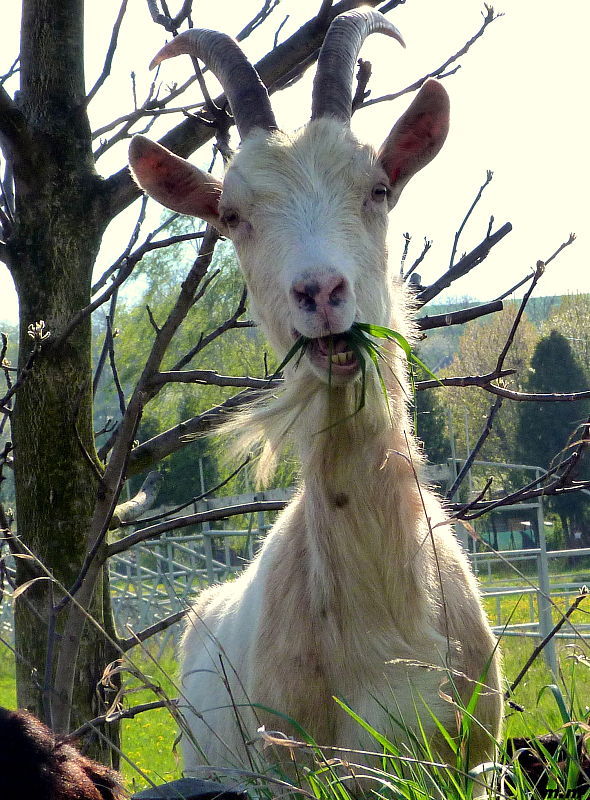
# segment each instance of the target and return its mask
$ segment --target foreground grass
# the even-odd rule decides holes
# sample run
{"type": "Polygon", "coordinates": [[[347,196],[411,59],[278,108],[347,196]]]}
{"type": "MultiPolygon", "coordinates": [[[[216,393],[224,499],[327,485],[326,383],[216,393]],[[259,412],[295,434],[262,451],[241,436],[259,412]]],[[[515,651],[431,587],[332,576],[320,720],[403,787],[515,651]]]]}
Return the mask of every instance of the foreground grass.
{"type": "MultiPolygon", "coordinates": [[[[123,721],[123,757],[120,767],[130,791],[138,791],[153,783],[158,784],[181,777],[181,764],[175,744],[177,726],[166,708],[139,714],[135,719],[123,721]]],[[[541,689],[554,681],[542,657],[537,658],[516,690],[512,698],[519,708],[507,708],[505,732],[507,736],[529,736],[563,729],[563,715],[550,692],[541,689]]],[[[127,689],[126,706],[133,706],[168,697],[176,697],[178,693],[175,683],[176,667],[171,648],[156,659],[147,652],[133,652],[132,658],[137,670],[135,676],[124,675],[127,689]]],[[[558,685],[571,719],[585,720],[590,713],[590,666],[587,644],[582,651],[580,640],[559,640],[557,644],[560,667],[558,685]]],[[[537,639],[506,637],[503,642],[504,671],[508,684],[514,679],[537,643],[537,639]]],[[[16,704],[13,655],[8,649],[0,647],[0,705],[15,708],[16,704]]],[[[528,617],[528,606],[513,596],[502,599],[502,615],[506,620],[513,611],[511,622],[525,621],[528,617]]],[[[574,614],[573,623],[587,621],[590,599],[574,614]]],[[[492,609],[490,599],[488,612],[495,613],[496,605],[492,609]]]]}
{"type": "MultiPolygon", "coordinates": [[[[176,746],[177,725],[167,709],[163,708],[142,713],[134,719],[124,720],[122,724],[122,748],[125,758],[121,760],[121,770],[128,788],[134,792],[146,788],[151,782],[158,784],[174,780],[182,776],[182,768],[179,751],[176,746]]],[[[156,659],[148,652],[131,655],[134,663],[147,679],[148,689],[138,678],[132,678],[129,682],[129,692],[126,705],[131,706],[139,705],[157,700],[176,697],[178,693],[175,684],[177,668],[171,646],[162,657],[156,659]]]]}

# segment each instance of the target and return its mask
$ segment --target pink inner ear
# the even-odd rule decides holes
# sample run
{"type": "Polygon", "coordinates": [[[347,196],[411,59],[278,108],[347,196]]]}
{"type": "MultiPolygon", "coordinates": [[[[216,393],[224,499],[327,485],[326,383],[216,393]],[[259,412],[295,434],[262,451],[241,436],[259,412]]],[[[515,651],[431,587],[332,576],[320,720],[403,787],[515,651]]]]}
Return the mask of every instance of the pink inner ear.
{"type": "Polygon", "coordinates": [[[147,193],[163,205],[177,212],[199,217],[215,224],[218,219],[218,205],[221,192],[221,183],[215,178],[157,144],[139,136],[133,139],[130,149],[130,162],[136,181],[147,193]]]}
{"type": "Polygon", "coordinates": [[[397,132],[394,150],[383,162],[393,184],[401,177],[412,173],[412,163],[421,162],[426,157],[438,140],[443,126],[431,114],[423,114],[420,118],[412,120],[412,127],[408,126],[397,132]]]}
{"type": "Polygon", "coordinates": [[[412,175],[424,166],[438,153],[447,135],[449,123],[449,108],[448,97],[443,87],[435,81],[428,81],[421,90],[409,108],[390,132],[380,151],[380,160],[393,185],[400,181],[406,182],[412,175]]]}

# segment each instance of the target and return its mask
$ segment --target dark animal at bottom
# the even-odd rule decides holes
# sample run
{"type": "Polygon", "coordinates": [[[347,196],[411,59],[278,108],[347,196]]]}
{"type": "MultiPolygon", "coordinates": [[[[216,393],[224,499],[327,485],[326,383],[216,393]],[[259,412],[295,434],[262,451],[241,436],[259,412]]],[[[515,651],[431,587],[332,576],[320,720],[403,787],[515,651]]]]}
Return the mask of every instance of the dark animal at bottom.
{"type": "Polygon", "coordinates": [[[590,789],[590,756],[583,735],[576,735],[577,762],[580,768],[575,787],[565,791],[548,789],[551,773],[551,768],[547,754],[559,765],[561,772],[566,773],[569,757],[561,735],[550,733],[532,739],[525,737],[512,737],[507,740],[507,753],[512,757],[512,761],[518,761],[522,770],[540,795],[555,798],[561,797],[580,798],[587,796],[590,789]]]}
{"type": "Polygon", "coordinates": [[[23,710],[13,711],[0,707],[0,799],[5,800],[124,800],[128,795],[124,792],[118,773],[97,762],[82,755],[76,748],[54,733],[30,713],[23,710]]]}

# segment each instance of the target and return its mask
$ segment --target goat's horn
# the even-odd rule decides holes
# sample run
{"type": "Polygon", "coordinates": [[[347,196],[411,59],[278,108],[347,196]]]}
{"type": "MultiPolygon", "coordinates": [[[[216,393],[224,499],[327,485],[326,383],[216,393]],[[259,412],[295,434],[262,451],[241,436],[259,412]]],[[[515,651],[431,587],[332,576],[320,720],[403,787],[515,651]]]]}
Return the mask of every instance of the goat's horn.
{"type": "Polygon", "coordinates": [[[405,47],[402,36],[395,26],[381,13],[371,8],[364,8],[343,13],[333,20],[325,37],[318,59],[318,64],[313,86],[312,103],[312,120],[329,115],[348,123],[351,117],[352,107],[352,88],[354,72],[359,52],[366,37],[375,32],[383,33],[396,39],[405,47]]]}
{"type": "Polygon", "coordinates": [[[242,140],[252,129],[257,127],[267,130],[276,130],[277,126],[267,91],[258,74],[235,40],[225,34],[215,31],[203,29],[191,29],[175,37],[161,49],[151,62],[150,68],[154,68],[164,60],[182,54],[187,54],[202,60],[218,79],[224,90],[242,140]]]}

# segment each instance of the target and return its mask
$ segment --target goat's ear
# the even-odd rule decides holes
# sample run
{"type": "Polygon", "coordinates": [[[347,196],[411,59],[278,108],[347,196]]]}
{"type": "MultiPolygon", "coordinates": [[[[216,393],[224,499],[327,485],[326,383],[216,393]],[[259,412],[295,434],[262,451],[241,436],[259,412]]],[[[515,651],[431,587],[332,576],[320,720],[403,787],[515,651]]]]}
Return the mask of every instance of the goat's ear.
{"type": "Polygon", "coordinates": [[[379,159],[389,178],[396,198],[411,177],[434,158],[441,148],[446,138],[449,127],[449,113],[450,105],[447,93],[443,86],[435,80],[428,80],[422,87],[411,105],[394,126],[379,152],[379,159]]]}
{"type": "Polygon", "coordinates": [[[129,161],[132,174],[138,185],[149,195],[163,205],[177,212],[198,217],[217,227],[220,225],[218,208],[222,187],[221,181],[191,164],[160,145],[141,135],[137,135],[132,138],[129,150],[129,161]]]}

